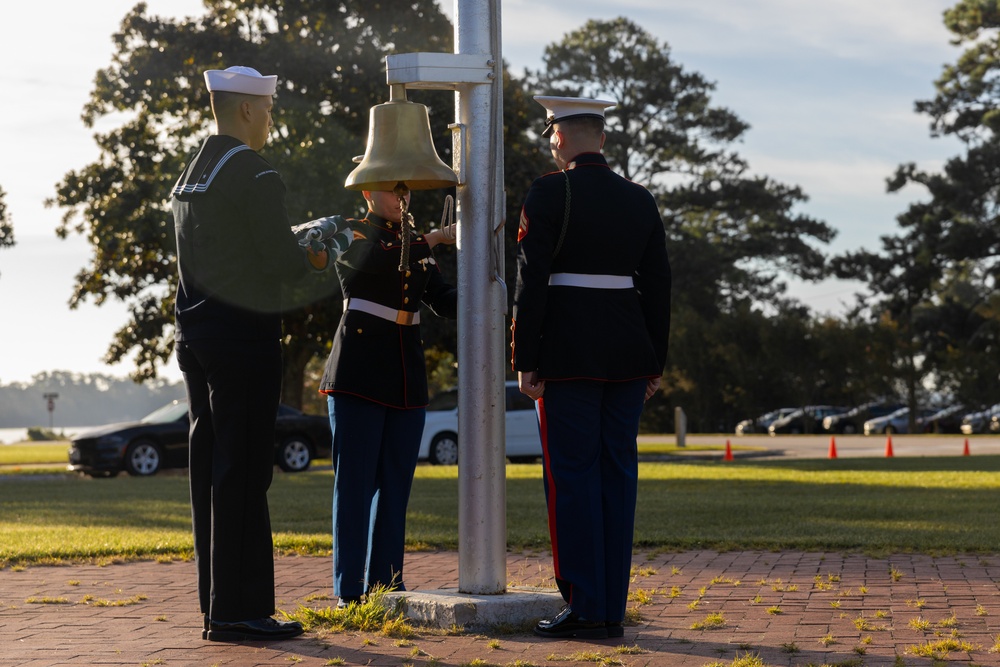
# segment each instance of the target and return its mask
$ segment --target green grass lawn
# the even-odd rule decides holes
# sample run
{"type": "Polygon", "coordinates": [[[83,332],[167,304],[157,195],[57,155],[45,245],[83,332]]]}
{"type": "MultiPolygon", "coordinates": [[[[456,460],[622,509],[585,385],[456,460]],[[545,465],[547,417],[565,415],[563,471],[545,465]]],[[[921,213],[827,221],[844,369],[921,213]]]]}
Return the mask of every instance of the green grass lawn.
{"type": "MultiPolygon", "coordinates": [[[[34,464],[67,464],[70,441],[63,440],[40,443],[25,442],[9,445],[0,445],[0,466],[10,466],[34,464]]],[[[724,444],[721,440],[719,445],[692,445],[682,448],[676,446],[674,436],[663,436],[662,439],[638,444],[638,452],[647,455],[668,454],[680,451],[688,452],[703,451],[711,452],[724,450],[724,444]]],[[[733,451],[762,449],[758,447],[736,445],[731,445],[733,451]]]]}
{"type": "MultiPolygon", "coordinates": [[[[887,458],[796,461],[641,463],[636,532],[636,546],[659,549],[787,549],[843,551],[947,553],[1000,551],[1000,528],[994,518],[1000,499],[1000,457],[887,458]]],[[[186,556],[191,552],[190,515],[186,475],[172,474],[146,478],[91,479],[69,475],[5,476],[0,483],[0,564],[67,558],[186,556]]],[[[269,500],[277,549],[316,554],[329,554],[333,473],[327,469],[297,474],[275,474],[269,500]]],[[[457,548],[457,467],[418,466],[409,509],[407,542],[410,548],[457,548]]],[[[507,535],[510,549],[547,549],[548,539],[540,465],[508,465],[507,496],[507,535]]]]}
{"type": "Polygon", "coordinates": [[[54,441],[49,443],[21,443],[9,445],[0,445],[0,465],[14,465],[51,463],[64,465],[68,463],[68,457],[69,441],[54,441]]]}

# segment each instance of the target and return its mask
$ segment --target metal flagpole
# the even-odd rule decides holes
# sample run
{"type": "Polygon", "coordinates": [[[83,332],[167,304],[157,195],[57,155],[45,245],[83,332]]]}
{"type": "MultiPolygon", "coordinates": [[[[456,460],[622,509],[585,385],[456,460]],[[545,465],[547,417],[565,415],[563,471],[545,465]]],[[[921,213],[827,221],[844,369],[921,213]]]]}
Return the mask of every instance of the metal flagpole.
{"type": "Polygon", "coordinates": [[[506,592],[505,441],[505,314],[507,297],[504,279],[503,224],[504,219],[502,113],[502,59],[500,49],[500,0],[455,0],[455,54],[417,53],[387,55],[387,83],[413,88],[454,90],[456,94],[456,122],[453,126],[454,166],[459,178],[457,189],[458,251],[459,511],[459,589],[462,593],[488,595],[506,592]]]}
{"type": "Polygon", "coordinates": [[[462,54],[488,54],[495,70],[491,85],[459,86],[456,101],[456,118],[465,129],[466,183],[457,188],[458,211],[467,215],[460,217],[458,268],[459,298],[458,340],[459,344],[459,590],[464,593],[483,594],[504,593],[506,580],[505,461],[505,375],[504,371],[506,290],[503,280],[503,220],[502,61],[500,51],[500,0],[456,0],[455,22],[456,52],[462,54]]]}

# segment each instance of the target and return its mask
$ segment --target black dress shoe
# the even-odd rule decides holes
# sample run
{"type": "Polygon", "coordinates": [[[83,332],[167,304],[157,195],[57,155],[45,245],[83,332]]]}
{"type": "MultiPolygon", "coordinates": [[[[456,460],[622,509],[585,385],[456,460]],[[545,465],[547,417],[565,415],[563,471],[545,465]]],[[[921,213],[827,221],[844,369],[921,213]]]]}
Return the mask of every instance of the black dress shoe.
{"type": "Polygon", "coordinates": [[[209,630],[205,633],[208,640],[215,641],[242,641],[246,640],[257,641],[280,640],[288,639],[301,635],[304,631],[300,623],[293,621],[278,621],[270,616],[257,619],[242,621],[230,622],[210,621],[209,630]]]}
{"type": "Polygon", "coordinates": [[[534,627],[534,632],[537,636],[552,638],[575,638],[601,639],[609,637],[607,628],[604,621],[590,621],[578,615],[567,606],[558,615],[551,619],[543,619],[534,627]]]}
{"type": "Polygon", "coordinates": [[[613,622],[609,621],[605,623],[608,638],[619,638],[624,636],[624,627],[622,622],[613,622]]]}

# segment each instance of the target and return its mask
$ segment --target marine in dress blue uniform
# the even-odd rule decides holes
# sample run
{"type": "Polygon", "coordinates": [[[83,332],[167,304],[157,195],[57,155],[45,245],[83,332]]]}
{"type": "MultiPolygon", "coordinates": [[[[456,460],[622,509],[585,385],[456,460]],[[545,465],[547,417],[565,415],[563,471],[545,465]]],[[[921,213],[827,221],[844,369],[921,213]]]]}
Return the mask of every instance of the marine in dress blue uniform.
{"type": "Polygon", "coordinates": [[[428,393],[423,347],[419,327],[421,302],[438,316],[456,318],[457,289],[444,281],[431,249],[438,243],[454,243],[454,235],[437,229],[425,235],[410,234],[409,265],[401,270],[401,244],[400,213],[395,195],[390,192],[363,192],[371,210],[363,220],[351,221],[355,241],[335,264],[345,297],[345,307],[319,389],[327,394],[334,431],[333,560],[334,590],[341,606],[356,602],[376,585],[405,590],[403,567],[406,510],[423,429],[428,393]]]}
{"type": "Polygon", "coordinates": [[[534,631],[543,637],[621,637],[628,588],[637,490],[636,436],[643,403],[657,390],[666,361],[669,329],[671,277],[663,225],[654,197],[644,188],[613,172],[602,154],[604,110],[615,102],[577,98],[535,97],[549,111],[545,132],[559,170],[536,179],[525,196],[520,223],[513,319],[512,362],[524,393],[536,399],[544,459],[544,477],[555,577],[567,605],[557,617],[541,621],[534,631]]]}
{"type": "Polygon", "coordinates": [[[199,603],[206,620],[203,637],[211,640],[282,639],[302,634],[301,625],[272,619],[275,608],[272,540],[266,496],[273,472],[275,427],[281,384],[281,284],[325,267],[333,258],[323,244],[319,253],[304,251],[291,230],[284,204],[285,186],[275,169],[255,151],[263,147],[270,129],[275,76],[265,77],[249,67],[205,72],[219,133],[206,139],[177,182],[172,193],[178,257],[179,279],[175,311],[175,349],[188,392],[190,424],[190,489],[199,603]]]}

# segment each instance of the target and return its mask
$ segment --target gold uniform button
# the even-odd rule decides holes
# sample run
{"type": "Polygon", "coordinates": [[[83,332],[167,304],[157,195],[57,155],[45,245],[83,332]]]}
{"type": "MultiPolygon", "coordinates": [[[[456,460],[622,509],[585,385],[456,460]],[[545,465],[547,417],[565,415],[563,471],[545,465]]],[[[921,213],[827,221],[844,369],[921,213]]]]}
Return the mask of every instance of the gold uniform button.
{"type": "Polygon", "coordinates": [[[405,277],[408,278],[411,276],[411,271],[407,270],[405,273],[405,277]]]}
{"type": "Polygon", "coordinates": [[[405,289],[409,289],[409,287],[408,283],[405,283],[403,287],[405,289]]]}
{"type": "Polygon", "coordinates": [[[404,304],[409,302],[409,298],[407,297],[406,296],[403,300],[404,304]]]}
{"type": "Polygon", "coordinates": [[[363,329],[359,328],[358,327],[357,332],[358,334],[362,334],[363,333],[363,329]]]}

